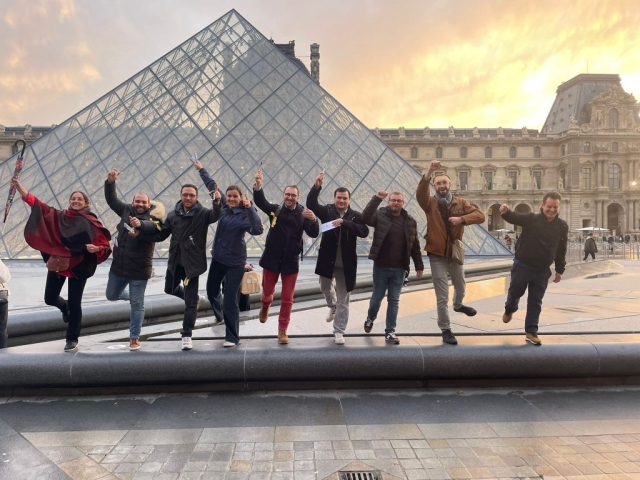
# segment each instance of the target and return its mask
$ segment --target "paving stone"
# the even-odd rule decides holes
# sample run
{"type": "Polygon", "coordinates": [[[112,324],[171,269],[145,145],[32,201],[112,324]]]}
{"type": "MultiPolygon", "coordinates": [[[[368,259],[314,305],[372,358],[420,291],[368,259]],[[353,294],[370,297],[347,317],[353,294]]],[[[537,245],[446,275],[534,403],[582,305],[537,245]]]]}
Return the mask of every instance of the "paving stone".
{"type": "Polygon", "coordinates": [[[617,465],[623,472],[628,473],[640,473],[640,464],[638,464],[631,462],[619,462],[621,463],[617,463],[617,465]]]}
{"type": "Polygon", "coordinates": [[[446,440],[450,448],[451,447],[461,448],[465,448],[470,447],[465,439],[455,438],[450,438],[446,440]]]}
{"type": "Polygon", "coordinates": [[[434,448],[433,450],[437,458],[453,457],[457,457],[453,449],[449,448],[434,448]]]}
{"type": "Polygon", "coordinates": [[[491,470],[487,467],[468,467],[467,469],[473,478],[484,479],[488,479],[492,478],[492,474],[491,470]]]}
{"type": "Polygon", "coordinates": [[[516,475],[515,474],[511,467],[507,466],[499,466],[495,467],[489,467],[493,475],[497,478],[506,478],[513,477],[516,475]]]}
{"type": "Polygon", "coordinates": [[[452,479],[468,479],[472,478],[472,476],[468,469],[464,468],[447,468],[446,470],[452,479]]]}
{"type": "Polygon", "coordinates": [[[257,461],[270,461],[274,459],[274,451],[270,450],[272,451],[256,451],[254,454],[254,460],[257,461]]]}
{"type": "Polygon", "coordinates": [[[277,426],[275,432],[275,442],[308,441],[339,440],[349,440],[349,434],[345,425],[324,425],[319,426],[277,426]]]}
{"type": "Polygon", "coordinates": [[[396,454],[394,449],[392,448],[382,448],[378,449],[375,449],[374,452],[375,457],[379,459],[383,459],[396,458],[396,454]]]}
{"type": "Polygon", "coordinates": [[[177,480],[180,474],[176,473],[161,473],[156,476],[154,480],[177,480]]]}
{"type": "Polygon", "coordinates": [[[193,451],[196,452],[213,452],[215,448],[215,444],[213,443],[200,443],[196,444],[193,451]]]}
{"type": "Polygon", "coordinates": [[[145,460],[148,455],[144,454],[130,453],[125,457],[124,462],[131,463],[141,463],[145,460]]]}
{"type": "Polygon", "coordinates": [[[254,443],[237,443],[235,446],[235,450],[236,452],[241,451],[247,451],[252,452],[254,449],[254,443]]]}
{"type": "Polygon", "coordinates": [[[107,455],[99,454],[91,454],[87,456],[96,462],[96,463],[100,463],[104,458],[107,455]]]}
{"type": "Polygon", "coordinates": [[[451,467],[460,468],[466,467],[465,466],[459,458],[453,457],[444,457],[439,459],[443,467],[447,468],[451,467]]]}
{"type": "MultiPolygon", "coordinates": [[[[80,457],[84,456],[84,453],[75,447],[65,446],[61,446],[57,447],[39,447],[40,452],[46,456],[50,460],[57,465],[80,457]]],[[[97,460],[97,464],[101,461],[97,460]]],[[[111,446],[106,448],[112,448],[111,446]]],[[[95,458],[92,460],[96,461],[95,458]]]]}
{"type": "MultiPolygon", "coordinates": [[[[156,472],[143,472],[137,471],[131,478],[131,480],[154,480],[156,476],[156,472]]],[[[104,478],[99,480],[105,480],[109,478],[110,477],[102,477],[104,478]]],[[[117,475],[113,478],[118,479],[117,475]]]]}
{"type": "Polygon", "coordinates": [[[115,464],[119,464],[123,462],[125,457],[126,457],[126,454],[109,454],[104,457],[100,463],[103,464],[109,464],[107,463],[115,464]]]}
{"type": "Polygon", "coordinates": [[[274,441],[275,427],[234,427],[232,428],[205,428],[202,432],[199,442],[206,443],[238,443],[272,442],[274,441]]]}
{"type": "Polygon", "coordinates": [[[451,478],[445,468],[436,468],[434,469],[430,469],[426,470],[428,475],[430,479],[438,480],[442,480],[449,479],[451,478]]]}
{"type": "Polygon", "coordinates": [[[603,473],[608,474],[619,473],[623,471],[615,465],[609,462],[604,462],[606,463],[597,463],[596,465],[603,473]]]}
{"type": "Polygon", "coordinates": [[[271,474],[270,472],[262,471],[252,471],[249,475],[249,480],[269,480],[271,474]]]}
{"type": "Polygon", "coordinates": [[[531,467],[527,466],[519,466],[517,467],[512,467],[513,470],[516,476],[521,477],[530,477],[535,476],[537,475],[535,471],[531,467]]]}
{"type": "Polygon", "coordinates": [[[274,461],[274,471],[293,471],[293,461],[274,461]]]}
{"type": "Polygon", "coordinates": [[[314,451],[312,450],[298,450],[300,451],[295,451],[294,458],[296,460],[313,460],[314,458],[314,451]]]}
{"type": "Polygon", "coordinates": [[[208,464],[208,462],[204,461],[191,461],[187,463],[186,463],[183,469],[183,472],[201,472],[205,471],[208,464]]]}
{"type": "Polygon", "coordinates": [[[332,442],[330,441],[316,441],[318,442],[314,442],[314,450],[333,450],[332,442]]]}
{"type": "Polygon", "coordinates": [[[225,480],[247,480],[249,476],[249,472],[245,471],[229,471],[231,472],[227,472],[225,476],[225,480]]]}
{"type": "Polygon", "coordinates": [[[294,471],[300,470],[303,471],[315,470],[315,466],[314,461],[308,461],[304,460],[306,461],[294,461],[294,471]]]}
{"type": "Polygon", "coordinates": [[[161,472],[166,473],[180,473],[186,464],[187,463],[186,461],[182,462],[183,461],[175,461],[171,462],[165,462],[161,468],[161,472]]]}
{"type": "Polygon", "coordinates": [[[336,459],[356,459],[355,452],[354,450],[336,450],[334,451],[336,459]]]}
{"type": "Polygon", "coordinates": [[[229,443],[223,442],[225,443],[219,443],[215,444],[215,448],[214,451],[219,452],[233,452],[235,447],[235,443],[229,443]]]}
{"type": "Polygon", "coordinates": [[[237,451],[233,453],[232,460],[247,460],[249,461],[253,459],[253,452],[251,451],[237,451]]]}
{"type": "Polygon", "coordinates": [[[113,454],[128,454],[133,450],[134,446],[130,445],[120,445],[113,447],[113,448],[111,452],[113,454]]]}
{"type": "Polygon", "coordinates": [[[203,475],[203,472],[182,472],[178,478],[178,480],[201,480],[203,475]]]}
{"type": "Polygon", "coordinates": [[[420,463],[422,464],[423,468],[427,470],[440,468],[443,467],[443,466],[440,460],[435,458],[428,458],[426,459],[420,459],[420,463]]]}
{"type": "Polygon", "coordinates": [[[271,480],[293,480],[293,471],[278,471],[272,473],[271,480]]]}
{"type": "Polygon", "coordinates": [[[498,456],[481,456],[479,458],[483,465],[487,467],[493,467],[506,466],[506,464],[502,458],[498,456]]]}
{"type": "Polygon", "coordinates": [[[274,445],[274,450],[293,450],[293,442],[275,442],[274,445]]]}
{"type": "Polygon", "coordinates": [[[163,464],[160,462],[145,462],[140,465],[140,466],[137,472],[143,473],[147,472],[151,473],[155,473],[160,471],[163,464]]]}
{"type": "Polygon", "coordinates": [[[548,463],[541,457],[536,455],[531,455],[533,456],[522,456],[521,458],[525,461],[527,465],[532,466],[544,465],[548,463]]]}
{"type": "Polygon", "coordinates": [[[201,480],[224,480],[226,473],[227,472],[219,471],[207,471],[202,475],[201,480]]]}
{"type": "Polygon", "coordinates": [[[352,450],[353,448],[351,441],[346,440],[348,441],[333,441],[332,443],[334,451],[335,450],[352,450]]]}
{"type": "Polygon", "coordinates": [[[254,461],[252,465],[252,471],[269,472],[273,471],[273,462],[271,461],[254,461]]]}
{"type": "Polygon", "coordinates": [[[411,445],[408,440],[391,440],[391,444],[393,448],[399,449],[399,448],[403,449],[407,449],[411,448],[411,445]]]}
{"type": "Polygon", "coordinates": [[[484,467],[486,466],[484,464],[479,457],[463,457],[459,459],[466,468],[473,467],[479,468],[484,467]]]}
{"type": "Polygon", "coordinates": [[[315,453],[315,459],[318,460],[331,460],[335,459],[335,455],[333,451],[334,450],[316,450],[315,453]]]}
{"type": "Polygon", "coordinates": [[[455,452],[456,456],[460,458],[467,457],[476,458],[477,456],[471,447],[454,447],[453,450],[455,452]]]}
{"type": "Polygon", "coordinates": [[[211,460],[214,461],[228,461],[232,459],[233,453],[230,451],[214,451],[211,456],[211,460]]]}
{"type": "Polygon", "coordinates": [[[59,467],[61,469],[74,480],[96,480],[107,476],[110,472],[97,463],[85,456],[76,458],[60,464],[59,467]]]}
{"type": "Polygon", "coordinates": [[[93,446],[90,451],[89,449],[89,454],[104,454],[104,455],[108,454],[113,450],[114,446],[112,445],[99,445],[97,446],[93,446]]]}
{"type": "Polygon", "coordinates": [[[135,473],[138,469],[140,467],[141,463],[122,463],[116,468],[115,472],[118,473],[135,473]]]}
{"type": "Polygon", "coordinates": [[[553,467],[549,465],[540,465],[532,467],[537,474],[544,478],[548,477],[549,476],[558,476],[560,475],[558,471],[553,467]]]}
{"type": "Polygon", "coordinates": [[[411,448],[396,448],[395,451],[397,457],[402,459],[403,458],[415,458],[416,456],[414,452],[411,448]]]}
{"type": "Polygon", "coordinates": [[[230,461],[211,461],[207,463],[206,471],[220,471],[224,472],[228,470],[230,465],[230,461]]]}
{"type": "Polygon", "coordinates": [[[405,470],[405,474],[406,474],[408,480],[422,480],[429,479],[430,477],[426,470],[422,469],[408,469],[410,470],[405,470]]]}
{"type": "Polygon", "coordinates": [[[316,474],[312,471],[295,471],[294,474],[294,480],[316,480],[316,474]]]}
{"type": "Polygon", "coordinates": [[[213,453],[212,451],[195,451],[195,448],[193,452],[190,456],[189,459],[190,462],[206,462],[204,463],[211,461],[213,453]]]}
{"type": "Polygon", "coordinates": [[[274,449],[274,443],[272,442],[257,442],[259,443],[255,443],[255,450],[256,452],[261,451],[259,452],[273,451],[274,449]]]}
{"type": "Polygon", "coordinates": [[[401,462],[400,463],[405,470],[410,469],[423,469],[423,467],[420,461],[416,459],[403,459],[399,461],[401,462]]]}
{"type": "Polygon", "coordinates": [[[425,439],[419,428],[413,424],[393,424],[391,425],[348,425],[348,432],[350,440],[368,440],[391,439],[425,439]]]}
{"type": "Polygon", "coordinates": [[[232,460],[230,464],[229,469],[231,471],[250,471],[252,462],[248,460],[232,460]]]}
{"type": "Polygon", "coordinates": [[[376,457],[374,451],[370,449],[366,450],[359,450],[355,449],[356,458],[362,460],[371,459],[375,459],[376,457]]]}
{"type": "Polygon", "coordinates": [[[570,464],[574,465],[581,464],[586,464],[590,463],[581,455],[577,454],[566,454],[565,453],[564,458],[568,460],[570,464]]]}
{"type": "Polygon", "coordinates": [[[610,453],[602,453],[602,456],[608,460],[609,461],[615,463],[624,462],[628,460],[621,454],[617,452],[612,452],[610,453]]]}
{"type": "Polygon", "coordinates": [[[559,474],[564,476],[581,475],[581,473],[575,466],[571,465],[559,465],[554,467],[558,472],[559,474]]]}
{"type": "Polygon", "coordinates": [[[294,458],[294,451],[292,450],[276,450],[274,453],[274,460],[277,461],[284,461],[293,460],[294,458]]]}

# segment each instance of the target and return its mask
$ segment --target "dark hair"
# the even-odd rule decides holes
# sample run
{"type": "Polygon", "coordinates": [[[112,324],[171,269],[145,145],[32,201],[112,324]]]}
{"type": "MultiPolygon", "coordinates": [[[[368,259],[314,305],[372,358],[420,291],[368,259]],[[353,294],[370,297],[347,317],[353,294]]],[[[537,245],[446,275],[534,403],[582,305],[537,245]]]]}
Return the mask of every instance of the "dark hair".
{"type": "Polygon", "coordinates": [[[197,196],[198,192],[198,188],[195,185],[191,184],[185,184],[183,185],[182,185],[180,193],[185,189],[183,188],[191,188],[195,189],[196,193],[197,196]]]}
{"type": "Polygon", "coordinates": [[[350,191],[345,187],[339,187],[335,189],[334,194],[334,199],[338,192],[339,193],[346,192],[350,199],[350,191]]]}
{"type": "Polygon", "coordinates": [[[287,186],[286,186],[284,190],[289,189],[287,188],[292,188],[296,189],[298,197],[300,194],[299,189],[297,185],[289,185],[287,186]]]}
{"type": "Polygon", "coordinates": [[[134,201],[136,196],[145,196],[147,198],[147,202],[151,203],[150,202],[150,198],[147,193],[141,192],[137,192],[139,193],[135,193],[133,198],[132,201],[134,201]]]}
{"type": "Polygon", "coordinates": [[[81,191],[73,191],[70,196],[69,199],[70,202],[72,196],[76,193],[80,193],[83,197],[86,204],[89,205],[90,205],[90,200],[87,194],[81,191]]]}
{"type": "Polygon", "coordinates": [[[228,192],[232,190],[236,190],[242,198],[243,193],[241,189],[241,187],[236,184],[228,186],[225,192],[228,192]]]}
{"type": "Polygon", "coordinates": [[[561,195],[557,192],[549,192],[545,194],[542,201],[543,204],[547,202],[545,201],[549,198],[556,200],[561,201],[561,195]]]}

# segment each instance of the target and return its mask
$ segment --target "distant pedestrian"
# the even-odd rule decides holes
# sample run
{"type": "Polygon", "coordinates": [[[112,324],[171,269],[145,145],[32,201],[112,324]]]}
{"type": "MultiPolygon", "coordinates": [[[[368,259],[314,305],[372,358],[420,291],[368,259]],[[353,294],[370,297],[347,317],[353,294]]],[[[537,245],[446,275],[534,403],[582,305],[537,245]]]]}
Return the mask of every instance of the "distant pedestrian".
{"type": "Polygon", "coordinates": [[[592,233],[589,233],[585,242],[584,252],[585,252],[583,261],[586,261],[589,255],[591,255],[592,259],[595,260],[595,255],[597,252],[597,245],[592,233]]]}
{"type": "Polygon", "coordinates": [[[509,235],[505,235],[505,243],[509,250],[513,249],[512,248],[512,240],[510,236],[509,235]]]}
{"type": "Polygon", "coordinates": [[[505,203],[499,209],[503,219],[512,224],[522,226],[521,238],[516,247],[515,257],[511,273],[511,279],[503,316],[503,323],[511,322],[513,313],[518,310],[519,300],[528,288],[527,310],[525,320],[526,341],[535,345],[541,345],[541,340],[537,335],[543,297],[548,285],[548,281],[552,274],[550,265],[555,262],[556,273],[553,282],[559,283],[565,270],[568,235],[568,224],[558,217],[561,199],[560,193],[550,192],[543,197],[540,213],[513,213],[505,203]]]}
{"type": "Polygon", "coordinates": [[[610,253],[614,251],[614,245],[615,239],[613,236],[609,236],[608,240],[609,246],[610,253]]]}

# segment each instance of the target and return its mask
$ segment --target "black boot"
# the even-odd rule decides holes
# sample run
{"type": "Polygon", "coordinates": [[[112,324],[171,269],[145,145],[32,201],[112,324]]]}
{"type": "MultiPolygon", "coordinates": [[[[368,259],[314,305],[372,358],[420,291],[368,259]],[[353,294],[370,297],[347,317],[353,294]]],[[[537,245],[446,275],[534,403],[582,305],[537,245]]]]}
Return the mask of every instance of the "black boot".
{"type": "Polygon", "coordinates": [[[446,329],[448,330],[443,330],[442,333],[443,343],[449,344],[452,345],[457,345],[458,343],[456,338],[452,333],[450,329],[446,329]]]}
{"type": "Polygon", "coordinates": [[[474,316],[478,313],[477,312],[474,308],[468,306],[462,305],[461,307],[452,309],[456,312],[463,313],[468,316],[474,316]]]}

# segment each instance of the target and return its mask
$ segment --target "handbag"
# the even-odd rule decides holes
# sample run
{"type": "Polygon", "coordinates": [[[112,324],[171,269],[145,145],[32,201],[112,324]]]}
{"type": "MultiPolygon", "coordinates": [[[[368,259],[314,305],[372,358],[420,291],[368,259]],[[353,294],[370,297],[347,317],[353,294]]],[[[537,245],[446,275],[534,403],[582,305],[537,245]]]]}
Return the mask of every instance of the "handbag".
{"type": "Polygon", "coordinates": [[[241,287],[240,290],[241,294],[245,295],[259,293],[261,288],[261,275],[257,272],[249,271],[244,273],[241,283],[241,287]]]}
{"type": "Polygon", "coordinates": [[[65,271],[69,269],[70,261],[70,257],[64,257],[53,255],[51,255],[47,261],[46,264],[48,270],[53,272],[58,273],[65,271]]]}
{"type": "Polygon", "coordinates": [[[455,240],[452,244],[452,257],[453,261],[459,265],[464,265],[465,249],[464,244],[459,240],[455,240]]]}

